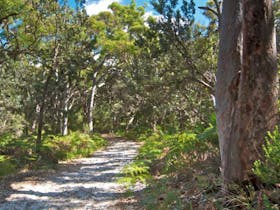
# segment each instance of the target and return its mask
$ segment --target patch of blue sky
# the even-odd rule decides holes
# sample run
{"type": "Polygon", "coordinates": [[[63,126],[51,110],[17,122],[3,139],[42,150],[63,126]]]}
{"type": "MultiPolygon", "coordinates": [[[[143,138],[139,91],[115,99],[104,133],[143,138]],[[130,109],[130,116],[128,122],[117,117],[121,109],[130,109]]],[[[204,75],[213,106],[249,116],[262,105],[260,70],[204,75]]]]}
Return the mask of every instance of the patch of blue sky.
{"type": "MultiPolygon", "coordinates": [[[[128,4],[132,1],[130,0],[87,0],[86,3],[86,9],[89,15],[96,14],[100,13],[99,12],[107,10],[109,5],[113,2],[118,2],[121,4],[128,4]]],[[[202,6],[206,4],[207,0],[195,0],[196,7],[196,11],[195,18],[196,22],[198,22],[203,25],[207,25],[209,22],[207,18],[202,14],[203,12],[202,10],[198,9],[198,6],[202,6]]],[[[136,0],[136,4],[139,6],[145,6],[147,14],[154,14],[154,11],[152,6],[150,3],[150,1],[140,0],[136,0]]],[[[75,0],[68,0],[70,6],[75,7],[75,0]]]]}

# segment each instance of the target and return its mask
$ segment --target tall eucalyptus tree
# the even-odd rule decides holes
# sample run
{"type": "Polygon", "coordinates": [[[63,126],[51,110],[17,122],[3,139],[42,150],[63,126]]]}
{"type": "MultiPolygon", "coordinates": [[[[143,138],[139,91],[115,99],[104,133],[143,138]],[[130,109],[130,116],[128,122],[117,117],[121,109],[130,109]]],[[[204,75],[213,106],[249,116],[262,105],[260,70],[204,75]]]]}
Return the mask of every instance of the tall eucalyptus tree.
{"type": "Polygon", "coordinates": [[[271,0],[256,0],[252,1],[230,0],[224,0],[223,7],[220,35],[220,42],[219,63],[217,75],[216,100],[217,102],[217,117],[222,165],[222,170],[225,186],[229,183],[234,182],[240,182],[250,179],[252,165],[255,160],[261,157],[262,151],[262,146],[267,131],[273,129],[278,119],[278,77],[276,61],[276,52],[275,33],[271,0]]]}

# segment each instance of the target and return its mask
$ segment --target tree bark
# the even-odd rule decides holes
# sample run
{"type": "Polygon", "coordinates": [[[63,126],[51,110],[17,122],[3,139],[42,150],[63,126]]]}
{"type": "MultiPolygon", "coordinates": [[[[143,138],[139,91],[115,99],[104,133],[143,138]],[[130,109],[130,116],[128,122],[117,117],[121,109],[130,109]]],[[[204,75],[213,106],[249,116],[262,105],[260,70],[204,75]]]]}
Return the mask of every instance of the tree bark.
{"type": "Polygon", "coordinates": [[[262,146],[267,131],[273,129],[276,123],[278,112],[277,103],[278,91],[276,57],[276,48],[273,19],[271,5],[271,0],[224,0],[220,36],[220,45],[216,92],[216,100],[217,120],[222,166],[222,173],[225,186],[230,183],[235,182],[240,183],[246,180],[250,179],[253,162],[262,156],[262,146]]]}
{"type": "Polygon", "coordinates": [[[278,114],[278,79],[277,66],[276,41],[273,16],[272,11],[272,4],[271,0],[244,0],[243,7],[243,54],[242,71],[240,75],[240,80],[238,100],[238,111],[236,114],[236,122],[239,126],[235,130],[235,138],[238,139],[238,145],[240,152],[240,175],[241,179],[247,179],[255,160],[261,158],[262,154],[262,146],[264,142],[264,138],[268,130],[273,130],[277,122],[278,114]]]}
{"type": "Polygon", "coordinates": [[[216,105],[217,123],[219,139],[221,159],[222,169],[222,174],[225,182],[239,177],[238,170],[236,170],[240,164],[238,160],[238,150],[236,142],[238,140],[232,138],[232,129],[235,125],[233,119],[236,107],[236,96],[238,89],[235,84],[238,80],[241,69],[242,43],[241,28],[242,30],[242,10],[241,6],[242,0],[225,0],[223,4],[223,8],[220,32],[219,55],[216,90],[216,105]]]}
{"type": "Polygon", "coordinates": [[[135,118],[135,114],[133,114],[130,118],[126,126],[126,131],[128,131],[133,122],[135,118]]]}
{"type": "Polygon", "coordinates": [[[97,92],[97,88],[102,86],[105,84],[101,84],[101,82],[105,76],[107,74],[103,74],[99,75],[103,66],[104,62],[105,63],[107,57],[106,55],[100,64],[99,64],[95,70],[95,71],[92,76],[92,84],[90,94],[88,110],[88,122],[89,132],[91,132],[92,133],[94,129],[93,128],[93,113],[95,96],[97,92]],[[98,77],[100,78],[97,78],[98,77]]]}
{"type": "Polygon", "coordinates": [[[54,50],[54,55],[52,59],[52,65],[53,65],[48,75],[45,83],[44,86],[41,102],[38,118],[37,138],[36,141],[36,152],[38,153],[40,152],[40,148],[42,141],[42,134],[44,122],[44,116],[46,101],[47,96],[49,89],[49,84],[51,80],[52,75],[55,71],[57,68],[57,59],[59,51],[59,47],[60,45],[56,43],[54,50]]]}
{"type": "Polygon", "coordinates": [[[51,78],[51,74],[50,73],[45,83],[43,92],[42,99],[39,111],[38,118],[37,136],[36,143],[36,152],[38,153],[40,152],[40,148],[42,141],[42,134],[44,123],[44,116],[46,101],[46,99],[48,91],[49,83],[51,78]]]}
{"type": "Polygon", "coordinates": [[[97,86],[95,81],[93,81],[93,86],[92,84],[90,99],[89,103],[88,118],[88,122],[89,132],[91,132],[92,133],[94,129],[93,128],[93,115],[94,101],[97,90],[97,86]]]}
{"type": "Polygon", "coordinates": [[[62,111],[64,112],[63,115],[63,120],[62,135],[64,136],[68,135],[68,115],[67,111],[68,113],[68,109],[66,106],[65,109],[62,111]]]}
{"type": "Polygon", "coordinates": [[[62,114],[62,121],[61,134],[64,136],[68,135],[68,114],[69,108],[70,92],[70,85],[68,81],[65,88],[65,91],[62,104],[63,104],[62,111],[61,116],[62,114]]]}

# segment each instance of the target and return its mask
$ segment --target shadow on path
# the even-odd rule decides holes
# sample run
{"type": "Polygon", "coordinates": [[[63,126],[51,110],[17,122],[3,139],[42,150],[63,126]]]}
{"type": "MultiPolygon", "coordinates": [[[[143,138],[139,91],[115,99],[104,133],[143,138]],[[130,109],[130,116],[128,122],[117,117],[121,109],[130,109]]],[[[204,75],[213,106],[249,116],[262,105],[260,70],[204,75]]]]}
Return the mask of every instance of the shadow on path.
{"type": "Polygon", "coordinates": [[[77,159],[70,163],[66,163],[67,168],[63,166],[66,170],[43,176],[27,177],[19,181],[11,183],[9,188],[6,193],[5,200],[0,203],[0,210],[23,209],[33,210],[38,209],[115,209],[113,206],[121,196],[125,193],[124,187],[116,182],[116,178],[120,176],[121,169],[135,158],[137,151],[140,146],[138,143],[129,141],[113,140],[108,147],[101,151],[96,152],[92,157],[77,159]]]}

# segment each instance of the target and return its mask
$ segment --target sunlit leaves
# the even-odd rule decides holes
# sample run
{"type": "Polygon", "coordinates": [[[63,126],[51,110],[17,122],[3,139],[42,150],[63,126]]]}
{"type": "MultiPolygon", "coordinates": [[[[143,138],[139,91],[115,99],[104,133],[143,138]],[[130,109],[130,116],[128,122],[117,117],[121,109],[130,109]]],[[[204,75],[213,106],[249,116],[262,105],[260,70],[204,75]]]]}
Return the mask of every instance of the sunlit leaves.
{"type": "Polygon", "coordinates": [[[117,3],[114,3],[110,5],[111,12],[102,12],[97,15],[90,17],[90,21],[92,29],[94,33],[94,37],[97,41],[97,47],[101,49],[101,54],[120,54],[129,52],[131,53],[136,50],[135,40],[137,40],[139,35],[144,32],[145,28],[143,16],[144,14],[144,9],[141,7],[137,7],[134,1],[130,5],[126,6],[121,5],[117,3]]]}
{"type": "Polygon", "coordinates": [[[16,16],[20,13],[24,5],[24,4],[23,0],[0,0],[0,26],[5,21],[9,21],[9,19],[11,19],[16,16]]]}

